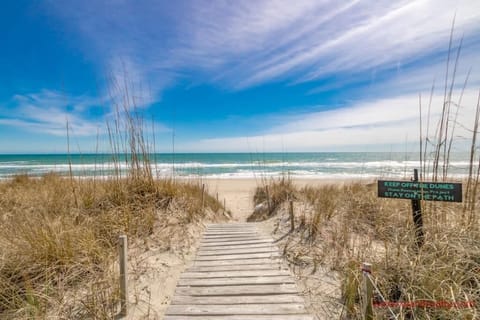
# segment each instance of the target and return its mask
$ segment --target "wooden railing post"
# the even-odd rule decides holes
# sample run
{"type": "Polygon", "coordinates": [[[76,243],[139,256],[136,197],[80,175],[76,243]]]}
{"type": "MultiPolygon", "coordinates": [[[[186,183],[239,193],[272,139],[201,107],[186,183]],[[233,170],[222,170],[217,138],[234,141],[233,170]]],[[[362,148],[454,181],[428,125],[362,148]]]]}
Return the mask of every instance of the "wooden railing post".
{"type": "MultiPolygon", "coordinates": [[[[424,242],[424,238],[425,238],[423,230],[423,223],[421,203],[420,199],[413,199],[411,200],[412,206],[412,210],[414,226],[415,230],[414,229],[415,235],[415,242],[417,246],[418,249],[422,247],[424,242]]],[[[413,181],[417,182],[419,181],[418,174],[418,170],[414,168],[414,177],[413,181]]]]}
{"type": "Polygon", "coordinates": [[[290,231],[293,232],[295,228],[294,223],[294,213],[293,202],[291,199],[289,202],[289,207],[290,223],[290,231]]]}
{"type": "Polygon", "coordinates": [[[201,200],[202,210],[204,210],[205,204],[205,184],[202,184],[202,191],[201,200]]]}
{"type": "Polygon", "coordinates": [[[370,278],[372,264],[364,262],[362,265],[363,282],[362,285],[362,313],[363,319],[368,320],[374,320],[373,313],[373,285],[370,278]]]}
{"type": "Polygon", "coordinates": [[[119,255],[120,277],[120,303],[121,307],[119,316],[125,317],[127,314],[128,292],[127,281],[127,236],[122,234],[119,238],[119,255]]]}
{"type": "Polygon", "coordinates": [[[268,214],[272,213],[271,212],[271,206],[270,195],[268,185],[266,186],[265,187],[267,200],[268,214]]]}

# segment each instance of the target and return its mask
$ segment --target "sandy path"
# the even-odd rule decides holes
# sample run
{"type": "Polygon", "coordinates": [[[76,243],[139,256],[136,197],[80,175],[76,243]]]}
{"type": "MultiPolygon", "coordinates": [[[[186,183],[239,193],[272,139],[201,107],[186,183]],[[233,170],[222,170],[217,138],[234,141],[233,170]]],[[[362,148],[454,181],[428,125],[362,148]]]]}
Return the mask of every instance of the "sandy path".
{"type": "Polygon", "coordinates": [[[232,179],[228,180],[224,179],[207,179],[203,182],[208,186],[208,190],[210,194],[215,195],[218,193],[219,200],[225,199],[227,209],[231,211],[233,220],[242,222],[246,221],[246,218],[253,212],[253,196],[257,185],[260,185],[260,181],[256,181],[255,179],[232,179]]]}
{"type": "MultiPolygon", "coordinates": [[[[220,201],[226,200],[226,206],[232,213],[234,221],[242,222],[246,221],[247,217],[253,213],[253,197],[257,186],[262,186],[262,179],[205,179],[203,181],[206,185],[210,194],[214,196],[218,193],[218,197],[220,201]]],[[[293,179],[294,184],[299,187],[302,187],[306,185],[315,186],[330,184],[336,184],[348,182],[351,180],[303,179],[293,179]]]]}

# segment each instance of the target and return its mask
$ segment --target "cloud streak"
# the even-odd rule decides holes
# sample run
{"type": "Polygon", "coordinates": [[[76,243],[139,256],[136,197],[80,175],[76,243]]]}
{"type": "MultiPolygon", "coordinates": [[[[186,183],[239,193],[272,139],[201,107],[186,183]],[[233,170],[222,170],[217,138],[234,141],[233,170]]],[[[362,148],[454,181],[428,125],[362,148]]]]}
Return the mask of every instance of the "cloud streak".
{"type": "MultiPolygon", "coordinates": [[[[227,82],[235,88],[244,88],[274,81],[296,78],[300,81],[315,81],[333,74],[348,76],[359,73],[395,69],[446,51],[453,18],[456,14],[455,31],[457,35],[464,35],[466,39],[478,42],[478,34],[480,30],[480,4],[472,1],[402,1],[350,2],[346,4],[337,2],[301,1],[297,7],[286,1],[258,1],[253,5],[247,2],[234,6],[213,2],[206,6],[202,1],[192,4],[192,19],[180,25],[184,33],[180,48],[174,48],[178,65],[193,65],[197,68],[216,73],[214,79],[227,82]]],[[[467,40],[464,51],[471,51],[467,40]]]]}
{"type": "MultiPolygon", "coordinates": [[[[225,138],[205,139],[190,145],[179,146],[180,149],[190,150],[225,151],[263,152],[284,151],[318,151],[325,150],[374,151],[378,149],[393,148],[403,150],[405,144],[414,145],[419,142],[419,122],[420,118],[419,107],[419,97],[414,95],[406,95],[397,97],[357,103],[351,106],[338,109],[285,117],[282,125],[276,126],[263,134],[259,135],[225,138]]],[[[467,90],[464,94],[459,110],[455,134],[458,147],[463,147],[465,141],[469,139],[471,132],[465,128],[471,127],[479,91],[467,90]]],[[[433,96],[430,117],[429,139],[435,141],[435,132],[443,103],[443,95],[437,94],[433,96]]],[[[424,128],[423,137],[426,136],[425,124],[427,116],[427,107],[429,100],[428,96],[422,99],[424,128]]],[[[450,126],[453,126],[455,107],[450,120],[450,126]]],[[[455,92],[454,101],[458,101],[460,92],[455,92]]]]}
{"type": "MultiPolygon", "coordinates": [[[[302,81],[310,81],[333,74],[365,72],[374,69],[391,69],[397,66],[410,63],[432,54],[444,51],[448,44],[451,22],[455,11],[449,8],[450,2],[439,2],[418,1],[404,3],[390,2],[391,6],[352,7],[347,13],[346,24],[330,23],[317,29],[314,36],[306,39],[298,39],[293,43],[289,51],[285,51],[266,62],[259,63],[253,71],[253,75],[245,80],[242,85],[247,86],[278,78],[295,72],[307,74],[299,76],[302,81]],[[367,10],[371,15],[364,14],[367,10]]],[[[471,12],[480,12],[480,6],[471,2],[464,2],[457,13],[456,32],[465,34],[466,38],[474,37],[480,30],[480,14],[471,12]]]]}
{"type": "Polygon", "coordinates": [[[65,136],[67,133],[67,122],[71,134],[78,136],[95,136],[103,126],[101,118],[97,120],[93,120],[85,115],[94,106],[99,106],[99,102],[96,98],[66,96],[57,92],[45,90],[39,93],[24,95],[17,95],[13,97],[12,102],[13,107],[6,109],[1,109],[0,114],[0,124],[7,126],[13,126],[31,132],[45,133],[56,136],[65,136]]]}
{"type": "Polygon", "coordinates": [[[466,0],[452,1],[440,0],[349,2],[300,0],[295,3],[277,0],[240,1],[233,5],[229,2],[219,1],[184,1],[175,6],[149,1],[140,6],[135,2],[123,1],[114,3],[97,1],[87,6],[83,4],[67,5],[62,2],[50,2],[53,12],[62,17],[64,22],[79,33],[87,44],[85,50],[95,50],[108,68],[115,64],[118,56],[129,62],[134,74],[141,75],[138,80],[151,86],[155,97],[173,80],[184,77],[192,77],[192,72],[204,82],[211,82],[227,86],[235,90],[263,84],[278,80],[313,81],[335,74],[347,79],[353,74],[395,69],[446,50],[452,21],[456,13],[455,33],[465,36],[467,53],[471,41],[477,42],[480,29],[480,2],[466,0]]]}

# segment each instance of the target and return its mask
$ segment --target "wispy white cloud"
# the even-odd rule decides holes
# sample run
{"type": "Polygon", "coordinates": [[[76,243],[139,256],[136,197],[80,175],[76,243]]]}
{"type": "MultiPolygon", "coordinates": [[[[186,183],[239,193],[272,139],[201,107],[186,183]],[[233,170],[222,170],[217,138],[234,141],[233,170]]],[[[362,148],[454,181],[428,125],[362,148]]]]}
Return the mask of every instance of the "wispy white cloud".
{"type": "Polygon", "coordinates": [[[303,0],[293,2],[277,0],[259,0],[238,2],[212,1],[184,1],[175,5],[150,1],[141,4],[131,1],[109,2],[97,1],[88,5],[51,2],[55,13],[63,18],[66,24],[81,34],[87,51],[96,53],[107,67],[117,69],[119,57],[125,62],[136,81],[150,87],[150,95],[156,100],[164,88],[178,77],[189,77],[194,82],[213,82],[234,89],[244,88],[281,79],[291,81],[314,81],[335,73],[347,83],[350,76],[363,72],[374,72],[399,68],[447,49],[452,18],[456,15],[455,29],[456,41],[464,34],[466,41],[465,48],[467,52],[471,41],[477,42],[480,31],[480,2],[468,0],[449,1],[441,0],[351,2],[303,0]]]}
{"type": "MultiPolygon", "coordinates": [[[[133,112],[129,108],[123,109],[123,105],[119,106],[118,114],[112,111],[113,106],[123,98],[134,101],[139,97],[129,96],[123,91],[121,98],[119,95],[107,99],[84,96],[74,96],[48,90],[44,90],[38,93],[15,95],[12,99],[9,107],[0,106],[0,124],[23,129],[23,130],[56,136],[67,136],[67,126],[71,136],[83,137],[101,135],[107,133],[107,123],[112,124],[119,121],[121,131],[127,125],[123,123],[126,111],[133,112]]],[[[143,128],[146,134],[170,132],[171,129],[156,120],[154,123],[150,123],[143,128]]],[[[143,118],[142,113],[138,115],[143,118]]],[[[141,106],[137,104],[131,106],[141,106]]]]}
{"type": "MultiPolygon", "coordinates": [[[[180,149],[200,151],[200,150],[215,151],[286,151],[353,150],[369,150],[384,149],[389,146],[396,149],[404,147],[405,143],[414,144],[418,142],[420,133],[419,128],[420,115],[419,110],[419,96],[413,95],[406,95],[397,97],[357,103],[343,108],[285,117],[282,125],[273,127],[263,134],[259,135],[224,138],[205,139],[188,145],[179,146],[180,149]]],[[[472,90],[467,90],[464,94],[458,113],[455,135],[458,148],[465,146],[464,142],[470,138],[471,133],[467,128],[471,128],[479,92],[472,90]]],[[[430,121],[429,136],[431,141],[435,141],[436,126],[443,106],[443,94],[434,94],[432,101],[432,107],[430,111],[430,121]]],[[[426,122],[429,97],[422,98],[424,131],[422,136],[426,136],[426,122]]],[[[456,109],[452,104],[452,112],[449,123],[453,128],[456,109]]],[[[453,97],[454,102],[458,101],[459,95],[458,90],[453,97]]]]}
{"type": "Polygon", "coordinates": [[[67,133],[67,124],[71,134],[78,136],[95,136],[102,127],[103,116],[99,119],[92,119],[86,116],[92,106],[99,107],[99,101],[94,98],[82,96],[76,97],[69,96],[53,91],[45,90],[38,93],[25,95],[18,95],[14,96],[11,102],[12,106],[8,108],[0,108],[0,124],[7,126],[12,126],[23,129],[27,131],[44,133],[59,136],[65,136],[67,133]]]}
{"type": "MultiPolygon", "coordinates": [[[[235,88],[243,88],[280,79],[291,81],[313,81],[333,74],[345,76],[345,82],[353,74],[399,68],[436,54],[446,51],[453,18],[456,14],[455,31],[457,45],[461,35],[477,43],[480,30],[480,3],[469,1],[384,1],[366,2],[354,1],[347,3],[328,1],[301,1],[294,6],[289,1],[266,1],[242,2],[236,5],[215,1],[190,3],[189,9],[190,19],[184,19],[179,25],[181,32],[179,40],[172,49],[172,58],[166,61],[174,61],[176,66],[203,70],[215,80],[225,82],[235,88]]],[[[470,42],[466,41],[464,50],[469,51],[470,42]]]]}
{"type": "MultiPolygon", "coordinates": [[[[433,84],[437,89],[445,87],[447,67],[447,54],[428,59],[428,63],[405,66],[400,65],[386,72],[380,72],[372,71],[369,77],[362,74],[352,75],[347,78],[325,83],[310,90],[311,95],[341,89],[345,86],[350,86],[350,94],[360,95],[374,97],[383,97],[396,96],[404,94],[426,92],[430,90],[433,84]]],[[[447,81],[448,88],[453,83],[454,88],[458,89],[464,86],[467,79],[466,85],[470,88],[476,88],[480,87],[480,74],[478,67],[480,64],[480,55],[478,55],[480,48],[480,42],[479,44],[470,46],[467,50],[460,50],[460,58],[455,68],[456,50],[451,53],[452,56],[449,65],[449,73],[447,81]],[[455,78],[453,71],[456,67],[455,78]]]]}
{"type": "Polygon", "coordinates": [[[391,69],[398,65],[406,64],[447,48],[451,25],[455,12],[457,16],[455,26],[456,34],[464,34],[466,38],[477,37],[480,27],[480,4],[469,1],[459,1],[455,7],[451,1],[422,1],[394,2],[388,1],[389,5],[379,2],[364,3],[353,7],[338,22],[333,19],[316,29],[311,36],[299,39],[292,43],[291,48],[257,65],[250,76],[241,84],[247,86],[295,73],[304,81],[314,80],[333,73],[358,73],[366,70],[379,69],[391,69]]]}

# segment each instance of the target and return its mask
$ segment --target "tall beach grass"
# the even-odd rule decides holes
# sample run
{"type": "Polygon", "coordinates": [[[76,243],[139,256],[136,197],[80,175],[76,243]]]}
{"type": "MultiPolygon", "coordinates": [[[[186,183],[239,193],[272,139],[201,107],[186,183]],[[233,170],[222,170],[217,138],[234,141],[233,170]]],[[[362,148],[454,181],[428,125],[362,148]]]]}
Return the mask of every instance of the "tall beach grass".
{"type": "Polygon", "coordinates": [[[113,319],[119,310],[118,271],[115,266],[118,235],[127,234],[131,242],[141,246],[150,237],[154,237],[159,250],[174,251],[191,242],[192,235],[185,230],[197,225],[200,230],[202,221],[225,219],[223,206],[214,197],[210,196],[198,181],[181,181],[173,179],[155,179],[150,163],[149,154],[153,149],[146,136],[142,118],[130,104],[116,109],[117,117],[107,125],[108,138],[112,151],[111,155],[116,168],[115,173],[107,178],[87,177],[63,176],[51,173],[40,177],[18,175],[0,183],[0,319],[113,319]],[[120,171],[123,160],[129,169],[126,175],[120,171]]]}

